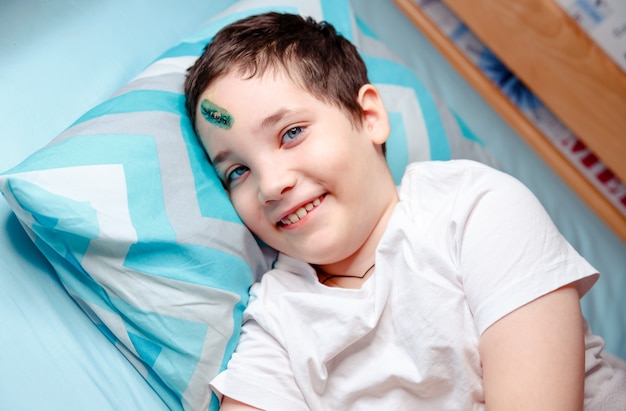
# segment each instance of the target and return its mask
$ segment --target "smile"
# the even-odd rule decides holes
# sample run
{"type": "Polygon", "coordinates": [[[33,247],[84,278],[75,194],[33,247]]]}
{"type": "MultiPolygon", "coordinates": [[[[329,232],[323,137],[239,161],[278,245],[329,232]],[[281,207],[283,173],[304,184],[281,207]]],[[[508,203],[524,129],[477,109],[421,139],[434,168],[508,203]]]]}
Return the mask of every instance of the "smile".
{"type": "Polygon", "coordinates": [[[305,204],[299,208],[282,219],[281,219],[279,224],[284,226],[288,226],[293,224],[299,221],[308,215],[308,213],[321,204],[321,198],[317,198],[309,203],[305,204]]]}

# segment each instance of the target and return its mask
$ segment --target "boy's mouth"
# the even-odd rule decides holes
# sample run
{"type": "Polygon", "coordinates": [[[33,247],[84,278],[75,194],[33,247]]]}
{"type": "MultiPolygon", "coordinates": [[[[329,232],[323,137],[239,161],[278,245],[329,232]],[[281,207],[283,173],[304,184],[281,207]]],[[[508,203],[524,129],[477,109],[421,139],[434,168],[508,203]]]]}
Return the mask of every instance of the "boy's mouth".
{"type": "Polygon", "coordinates": [[[299,221],[308,215],[308,213],[321,204],[322,197],[319,197],[312,201],[303,205],[293,212],[289,214],[280,220],[279,226],[289,226],[299,221]]]}

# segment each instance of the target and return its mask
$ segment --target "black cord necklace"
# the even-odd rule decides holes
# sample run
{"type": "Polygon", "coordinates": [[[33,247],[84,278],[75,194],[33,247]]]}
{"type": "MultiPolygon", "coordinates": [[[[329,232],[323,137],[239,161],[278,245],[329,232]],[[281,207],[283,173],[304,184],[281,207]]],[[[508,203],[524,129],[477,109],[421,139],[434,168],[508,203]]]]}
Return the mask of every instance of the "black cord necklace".
{"type": "Polygon", "coordinates": [[[375,263],[374,262],[361,276],[341,275],[334,275],[328,274],[319,268],[316,270],[324,276],[326,276],[327,277],[320,281],[322,282],[320,283],[324,284],[331,279],[338,278],[345,278],[362,279],[375,267],[375,263]]]}

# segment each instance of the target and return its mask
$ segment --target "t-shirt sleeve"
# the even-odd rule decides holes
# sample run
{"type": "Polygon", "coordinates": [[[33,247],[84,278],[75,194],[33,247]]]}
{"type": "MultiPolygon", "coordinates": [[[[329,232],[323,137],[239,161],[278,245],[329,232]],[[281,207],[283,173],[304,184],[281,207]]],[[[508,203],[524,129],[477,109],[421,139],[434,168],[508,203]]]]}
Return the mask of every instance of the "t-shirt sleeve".
{"type": "Polygon", "coordinates": [[[453,216],[453,220],[457,222],[456,241],[463,286],[481,334],[493,323],[512,311],[539,297],[575,281],[581,298],[598,278],[597,272],[562,236],[540,203],[527,187],[511,176],[491,169],[479,167],[470,171],[466,184],[457,197],[472,201],[471,207],[463,207],[462,215],[453,216]]]}
{"type": "Polygon", "coordinates": [[[225,370],[211,381],[211,387],[221,401],[224,395],[261,409],[280,410],[309,410],[295,381],[287,354],[278,339],[273,336],[264,322],[264,312],[263,303],[253,294],[244,316],[244,321],[240,338],[236,349],[225,370]]]}

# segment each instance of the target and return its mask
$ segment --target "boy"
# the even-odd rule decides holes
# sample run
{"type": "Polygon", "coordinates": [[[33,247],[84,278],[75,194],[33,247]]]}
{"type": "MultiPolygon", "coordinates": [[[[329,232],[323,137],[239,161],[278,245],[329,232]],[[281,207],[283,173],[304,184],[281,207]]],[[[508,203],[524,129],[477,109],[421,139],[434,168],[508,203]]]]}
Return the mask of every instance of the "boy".
{"type": "Polygon", "coordinates": [[[586,409],[615,409],[626,405],[624,373],[618,374],[600,356],[602,341],[585,330],[578,300],[598,278],[594,269],[561,237],[534,197],[515,179],[471,161],[427,162],[409,166],[398,192],[386,164],[383,147],[389,133],[388,117],[378,92],[368,81],[366,69],[355,48],[328,24],[287,14],[270,13],[238,21],[220,31],[190,71],[185,86],[189,116],[242,221],[264,242],[280,252],[273,269],[253,286],[239,345],[226,370],[211,382],[225,410],[258,408],[274,410],[417,409],[447,410],[490,409],[567,410],[586,409]]]}

